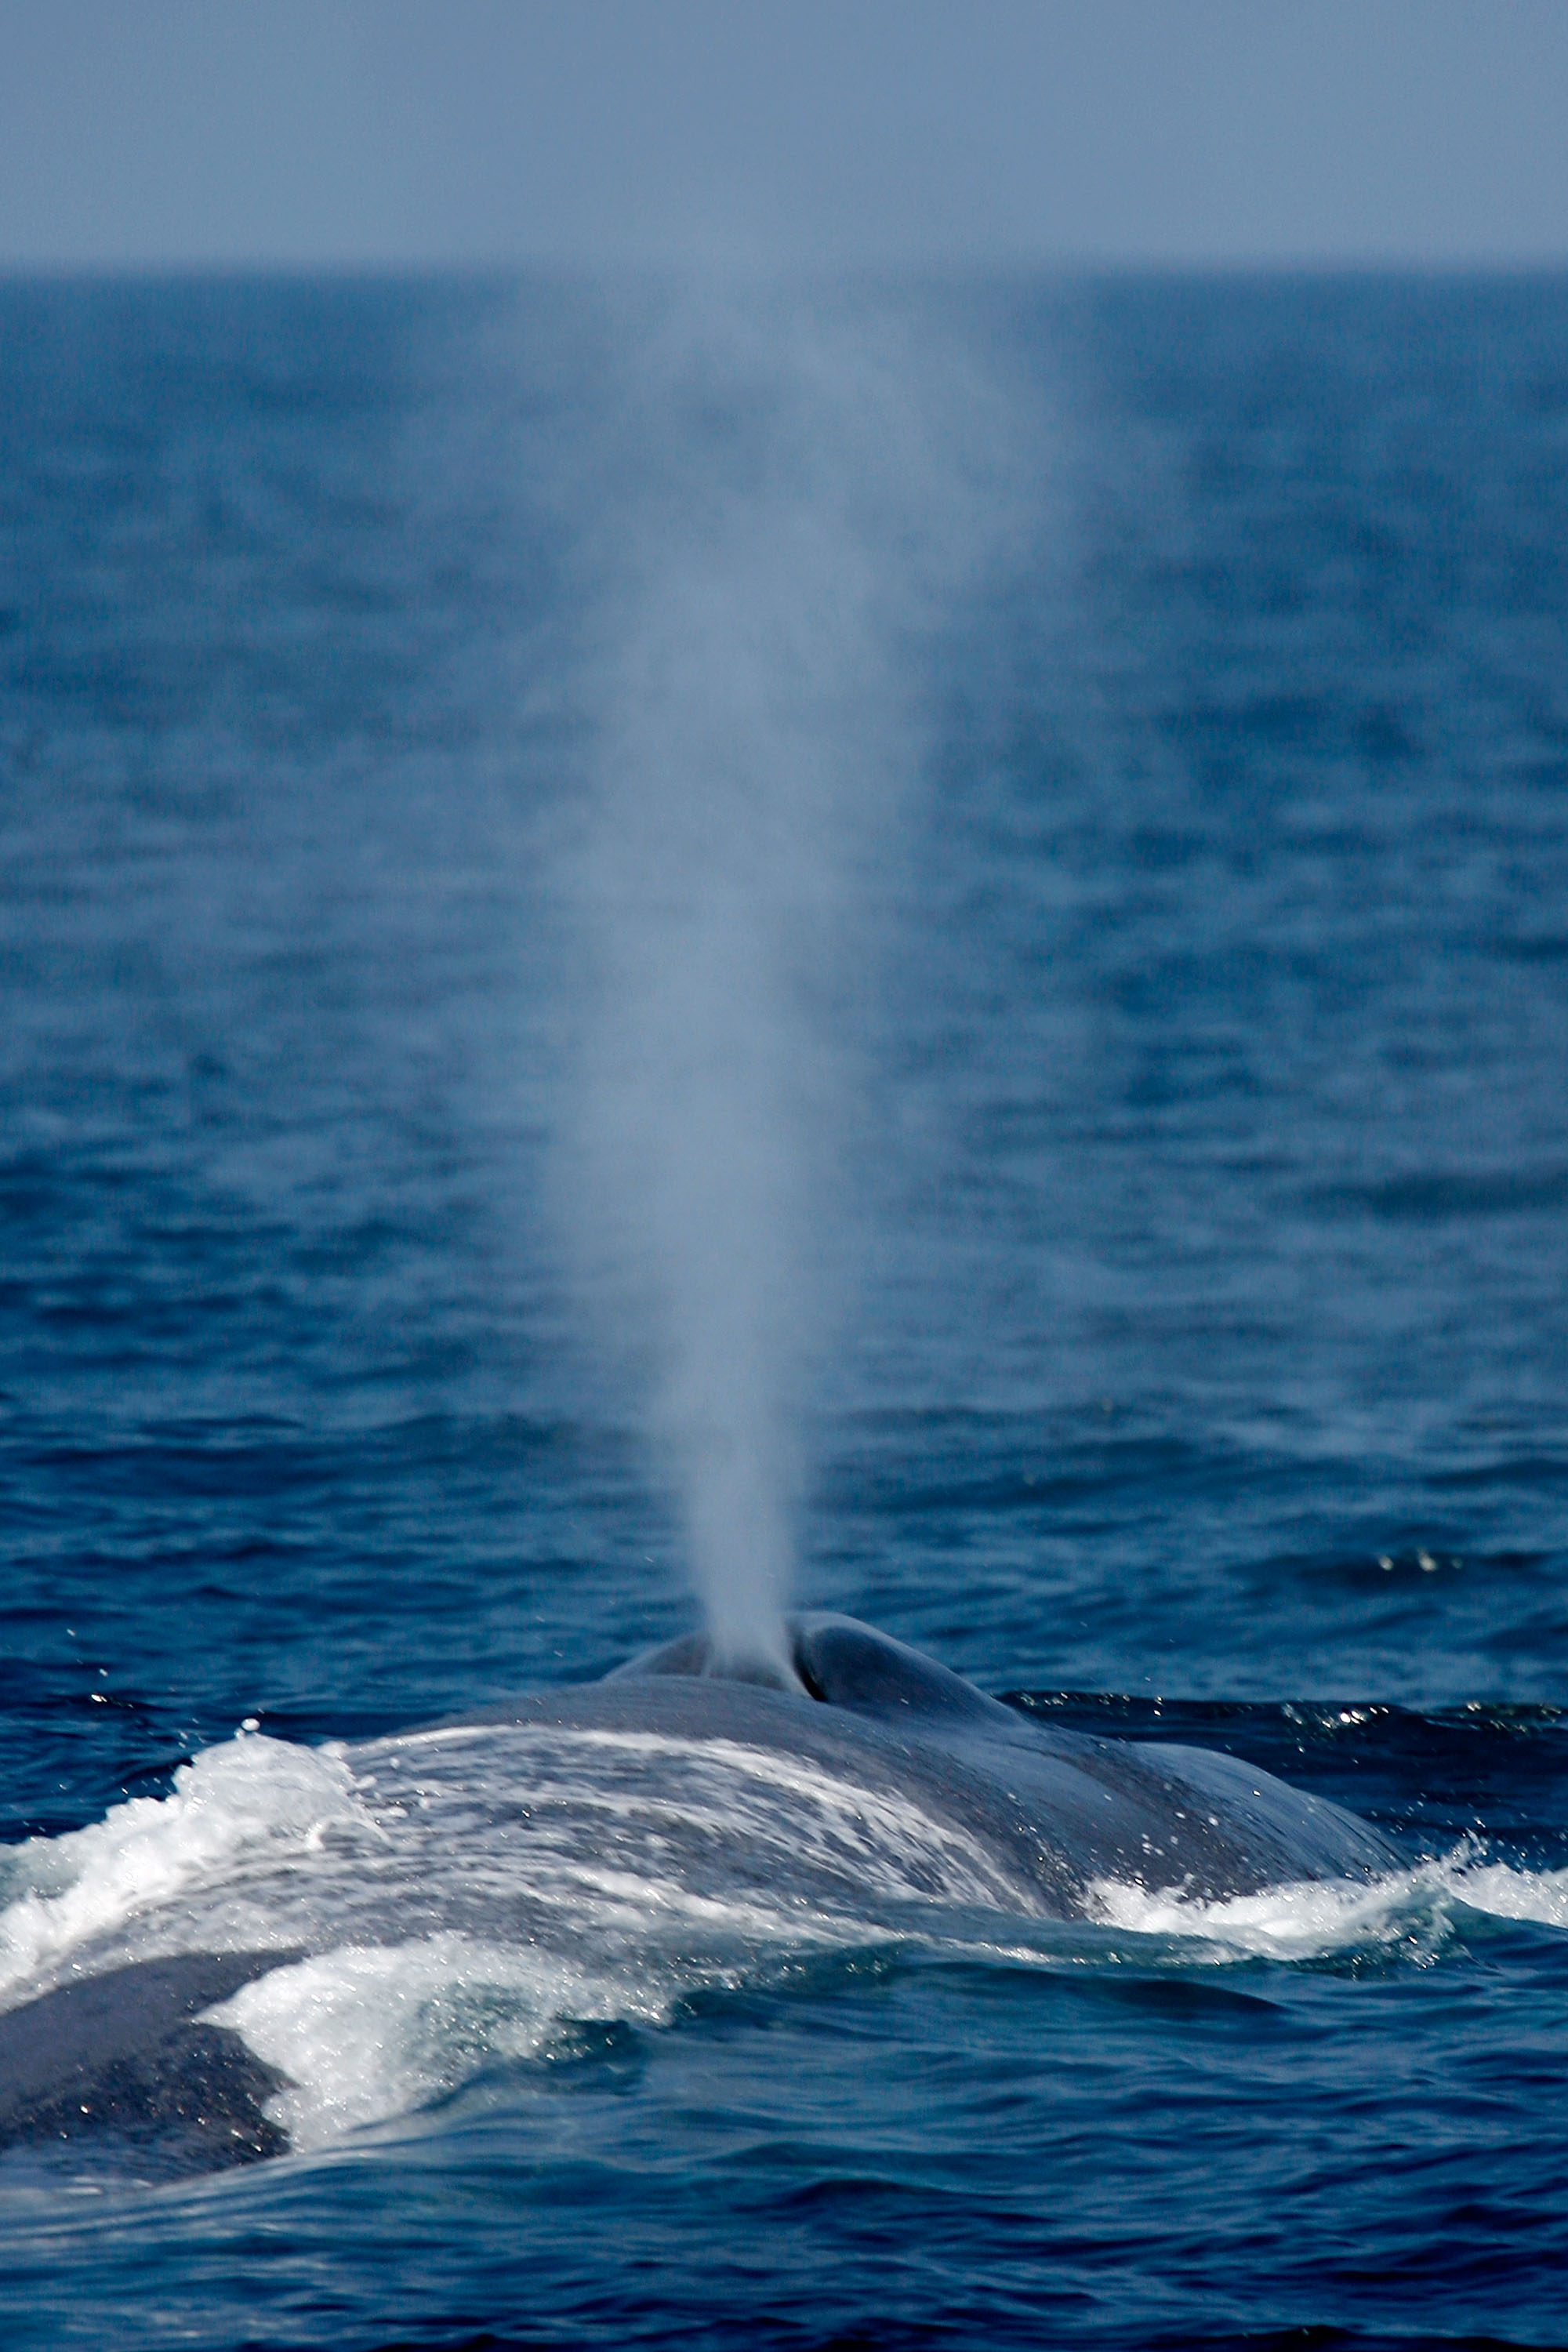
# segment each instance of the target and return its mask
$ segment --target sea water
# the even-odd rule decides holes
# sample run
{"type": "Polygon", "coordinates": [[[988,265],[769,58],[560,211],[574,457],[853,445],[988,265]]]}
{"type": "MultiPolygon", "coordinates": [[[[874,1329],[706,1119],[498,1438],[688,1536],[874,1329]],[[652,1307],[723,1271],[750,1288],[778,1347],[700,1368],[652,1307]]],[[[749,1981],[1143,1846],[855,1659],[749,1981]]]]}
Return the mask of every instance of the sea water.
{"type": "MultiPolygon", "coordinates": [[[[195,2180],[78,2144],[0,2163],[0,2300],[7,2344],[244,2347],[1561,2344],[1568,2299],[1568,289],[1560,279],[1301,279],[831,289],[824,315],[902,317],[912,395],[940,348],[944,493],[993,503],[959,560],[889,573],[908,518],[829,546],[827,578],[868,545],[883,584],[862,701],[836,680],[813,740],[900,779],[828,873],[826,931],[865,946],[798,1034],[845,1052],[825,1281],[837,1303],[790,1390],[795,1599],[866,1616],[1056,1725],[1220,1747],[1363,1812],[1402,1840],[1408,1866],[1372,1886],[1287,1888],[1209,1905],[1107,1882],[1082,1922],[1047,1923],[936,1824],[803,1766],[463,1724],[521,1688],[592,1676],[694,1621],[683,1452],[661,1443],[658,1322],[563,1225],[563,1139],[582,1132],[584,846],[598,810],[626,539],[646,525],[648,441],[628,401],[647,291],[498,282],[11,284],[0,292],[0,1439],[5,1522],[0,2001],[102,1958],[214,1942],[311,1948],[220,2011],[279,2073],[290,2156],[195,2180]]],[[[701,417],[735,497],[770,361],[753,334],[748,408],[721,368],[701,417]]]]}

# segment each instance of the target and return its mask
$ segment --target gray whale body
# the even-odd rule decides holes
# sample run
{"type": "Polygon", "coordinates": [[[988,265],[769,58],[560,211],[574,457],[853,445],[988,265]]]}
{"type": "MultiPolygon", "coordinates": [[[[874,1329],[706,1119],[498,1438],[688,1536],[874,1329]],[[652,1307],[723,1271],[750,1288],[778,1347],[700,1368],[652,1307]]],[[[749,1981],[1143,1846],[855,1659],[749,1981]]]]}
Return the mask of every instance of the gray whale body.
{"type": "Polygon", "coordinates": [[[725,1670],[704,1635],[690,1635],[630,1662],[601,1684],[532,1702],[544,1720],[657,1720],[810,1756],[920,1801],[931,1815],[978,1839],[994,1853],[1001,1875],[1025,1886],[1035,1915],[1065,1918],[1084,1915],[1094,1882],[1113,1879],[1211,1901],[1303,1879],[1371,1878],[1400,1864],[1390,1843],[1359,1817],[1223,1753],[1163,1743],[1121,1741],[1046,1726],[995,1700],[924,1654],[849,1617],[817,1613],[786,1621],[790,1658],[804,1696],[758,1669],[725,1670]],[[668,1679],[675,1685],[667,1697],[651,1687],[668,1679]]]}
{"type": "MultiPolygon", "coordinates": [[[[647,1771],[657,1776],[661,1741],[711,1756],[791,1759],[867,1800],[894,1799],[975,1856],[995,1908],[1041,1919],[1091,1916],[1096,1882],[1118,1881],[1211,1901],[1298,1880],[1371,1879],[1400,1864],[1390,1843],[1358,1817],[1221,1753],[1162,1743],[1131,1743],[1045,1726],[990,1697],[933,1660],[853,1619],[826,1614],[791,1618],[784,1628],[791,1678],[781,1664],[728,1665],[696,1634],[635,1658],[602,1681],[535,1693],[463,1724],[537,1727],[543,1734],[649,1738],[647,1771]]],[[[186,1953],[112,1967],[55,1988],[0,2016],[0,2147],[71,2146],[106,2133],[163,2169],[213,2168],[281,2153],[288,2140],[264,2109],[285,2078],[253,2055],[239,2032],[202,2014],[247,1983],[309,1953],[290,1948],[186,1953]]],[[[721,1864],[743,1886],[749,1862],[740,1840],[721,1864]]],[[[909,1892],[951,1901],[936,1871],[924,1887],[915,1869],[909,1892]]]]}

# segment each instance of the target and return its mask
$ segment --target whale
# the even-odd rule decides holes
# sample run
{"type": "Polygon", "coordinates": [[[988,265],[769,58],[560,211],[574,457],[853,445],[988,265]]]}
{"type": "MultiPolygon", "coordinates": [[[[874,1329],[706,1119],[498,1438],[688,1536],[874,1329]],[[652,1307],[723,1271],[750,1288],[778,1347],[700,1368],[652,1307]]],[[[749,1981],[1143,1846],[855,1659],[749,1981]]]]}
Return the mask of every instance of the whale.
{"type": "Polygon", "coordinates": [[[893,1936],[904,1917],[945,1906],[1046,1922],[1094,1919],[1108,1883],[1209,1903],[1301,1881],[1376,1880],[1403,1858],[1371,1822],[1226,1754],[1188,1746],[1088,1735],[1041,1722],[896,1639],[847,1616],[791,1616],[770,1654],[735,1659],[692,1633],[632,1658],[599,1681],[535,1690],[506,1705],[342,1753],[336,1769],[388,1803],[363,1869],[381,1905],[346,1915],[358,1847],[338,1863],[332,1907],[317,1916],[281,1893],[266,1937],[245,1940],[231,1907],[162,1927],[188,1948],[136,1954],[103,1938],[0,2014],[0,2148],[67,2152],[111,2142],[153,2170],[210,2170],[287,2154],[292,2141],[277,2114],[290,2076],[246,2026],[247,2004],[342,1944],[390,1946],[410,1927],[490,1939],[506,1933],[579,1965],[583,1942],[625,1912],[627,1883],[657,1867],[660,1906],[698,1922],[720,1904],[791,1906],[811,1920],[856,1904],[893,1936]],[[470,1843],[458,1870],[437,1865],[458,1824],[470,1843]],[[421,1833],[400,1879],[384,1853],[421,1833]]]}

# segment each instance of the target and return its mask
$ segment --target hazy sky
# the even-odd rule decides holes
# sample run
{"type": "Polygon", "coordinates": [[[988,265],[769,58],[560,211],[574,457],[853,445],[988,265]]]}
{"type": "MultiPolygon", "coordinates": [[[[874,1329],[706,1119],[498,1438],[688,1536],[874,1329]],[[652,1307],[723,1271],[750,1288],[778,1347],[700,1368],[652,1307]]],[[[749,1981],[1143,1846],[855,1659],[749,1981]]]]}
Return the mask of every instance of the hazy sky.
{"type": "Polygon", "coordinates": [[[724,258],[1462,261],[1568,260],[1568,0],[0,0],[0,266],[637,259],[658,255],[724,258]]]}

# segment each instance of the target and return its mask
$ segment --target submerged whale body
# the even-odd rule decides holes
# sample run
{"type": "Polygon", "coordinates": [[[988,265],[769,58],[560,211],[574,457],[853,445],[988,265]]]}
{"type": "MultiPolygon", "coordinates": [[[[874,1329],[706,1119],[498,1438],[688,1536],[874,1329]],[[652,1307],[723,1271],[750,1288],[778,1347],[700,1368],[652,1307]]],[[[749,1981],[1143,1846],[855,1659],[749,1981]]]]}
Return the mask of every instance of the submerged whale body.
{"type": "Polygon", "coordinates": [[[247,1864],[244,1910],[197,1906],[156,1924],[169,1948],[132,1958],[110,1938],[72,1958],[69,1974],[0,2018],[0,2146],[67,2147],[106,2134],[165,2169],[214,2168],[279,2153],[290,2143],[276,2111],[292,2076],[255,2021],[274,1993],[351,1950],[362,1973],[417,1929],[470,1951],[553,1951],[559,1969],[581,1971],[583,1946],[623,1940],[638,1886],[691,1937],[712,1914],[809,1922],[851,1912],[896,1934],[910,1905],[973,1907],[1045,1921],[1090,1917],[1108,1881],[1210,1901],[1300,1880],[1373,1878],[1399,1862],[1384,1838],[1352,1814],[1221,1753],[1079,1735],[1028,1719],[921,1654],[848,1618],[814,1614],[787,1622],[784,1660],[729,1664],[696,1635],[638,1657],[601,1682],[540,1692],[487,1716],[335,1753],[356,1800],[384,1806],[361,1854],[351,1821],[315,1912],[300,1895],[310,1873],[279,1871],[274,1909],[258,1912],[266,1886],[247,1864]]]}

